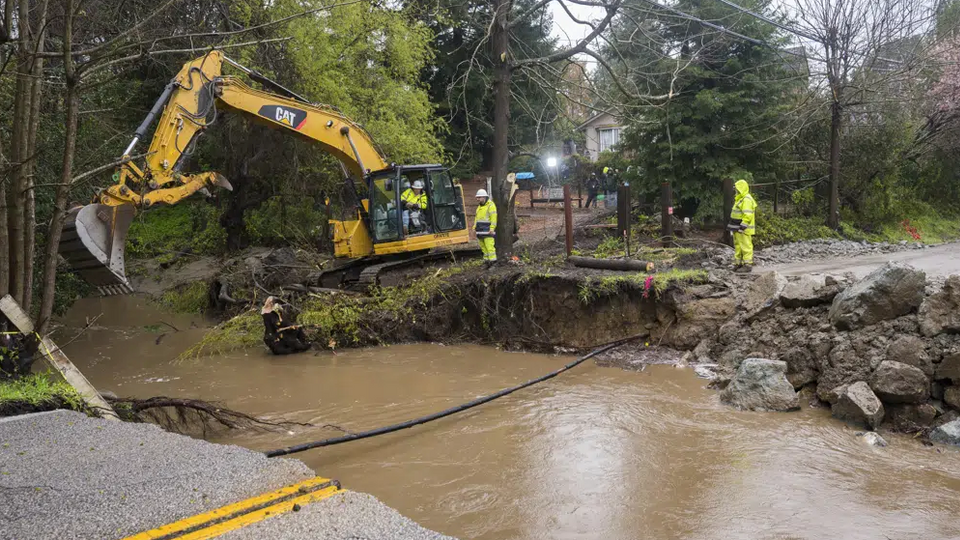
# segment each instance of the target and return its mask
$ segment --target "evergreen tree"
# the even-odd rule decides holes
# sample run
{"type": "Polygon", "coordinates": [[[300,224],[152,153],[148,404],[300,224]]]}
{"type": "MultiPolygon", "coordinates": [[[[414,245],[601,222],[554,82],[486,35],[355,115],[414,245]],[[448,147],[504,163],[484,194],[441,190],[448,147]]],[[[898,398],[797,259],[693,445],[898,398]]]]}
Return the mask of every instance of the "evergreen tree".
{"type": "MultiPolygon", "coordinates": [[[[722,178],[738,170],[751,171],[756,179],[769,179],[778,169],[777,148],[783,142],[784,114],[791,110],[802,92],[806,78],[806,66],[803,60],[678,16],[673,12],[662,11],[651,16],[647,23],[649,32],[647,40],[620,49],[621,54],[628,54],[634,86],[649,88],[652,94],[673,94],[665,103],[654,107],[628,101],[624,112],[630,123],[621,147],[634,153],[642,176],[641,185],[650,189],[664,181],[672,183],[676,196],[686,198],[719,197],[722,178]]],[[[741,34],[775,45],[778,41],[777,28],[712,0],[680,0],[673,6],[679,11],[700,19],[721,24],[741,34]]],[[[754,0],[739,3],[750,9],[770,15],[770,0],[754,0]]]]}

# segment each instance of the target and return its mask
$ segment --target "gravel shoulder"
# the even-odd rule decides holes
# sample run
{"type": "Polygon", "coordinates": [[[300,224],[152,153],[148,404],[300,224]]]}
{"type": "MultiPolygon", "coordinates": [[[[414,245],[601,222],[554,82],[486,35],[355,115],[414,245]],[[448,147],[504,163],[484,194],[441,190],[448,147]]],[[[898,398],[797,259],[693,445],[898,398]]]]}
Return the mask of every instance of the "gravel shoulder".
{"type": "Polygon", "coordinates": [[[910,249],[887,253],[880,253],[858,256],[854,254],[842,255],[816,260],[804,260],[782,264],[764,265],[762,271],[776,271],[784,275],[798,275],[812,273],[840,273],[851,272],[858,277],[863,277],[884,264],[891,261],[905,262],[927,273],[928,277],[941,278],[954,274],[960,274],[960,244],[953,243],[920,249],[910,249]]]}
{"type": "MultiPolygon", "coordinates": [[[[267,459],[263,454],[235,446],[214,444],[166,432],[154,425],[105,421],[68,410],[0,419],[0,539],[100,539],[121,538],[264,493],[317,476],[309,467],[295,459],[267,459]]],[[[423,529],[368,495],[352,494],[345,499],[339,495],[315,509],[312,504],[281,523],[263,523],[270,531],[259,538],[301,538],[291,531],[318,530],[311,522],[353,524],[326,535],[309,538],[443,538],[423,529]],[[398,533],[380,536],[380,530],[398,533]],[[335,504],[346,499],[352,504],[335,504]],[[332,517],[329,512],[345,512],[332,517]]]]}

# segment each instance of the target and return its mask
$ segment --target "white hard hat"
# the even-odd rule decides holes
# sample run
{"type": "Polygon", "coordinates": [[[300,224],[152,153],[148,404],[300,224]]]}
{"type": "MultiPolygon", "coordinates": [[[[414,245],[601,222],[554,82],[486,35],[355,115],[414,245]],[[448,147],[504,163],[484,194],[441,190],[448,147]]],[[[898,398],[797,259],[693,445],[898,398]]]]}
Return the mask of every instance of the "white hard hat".
{"type": "Polygon", "coordinates": [[[486,190],[484,189],[479,189],[476,194],[476,197],[489,197],[489,196],[486,190]]]}
{"type": "Polygon", "coordinates": [[[424,185],[422,181],[420,180],[416,180],[413,184],[413,189],[423,189],[424,187],[424,185]]]}

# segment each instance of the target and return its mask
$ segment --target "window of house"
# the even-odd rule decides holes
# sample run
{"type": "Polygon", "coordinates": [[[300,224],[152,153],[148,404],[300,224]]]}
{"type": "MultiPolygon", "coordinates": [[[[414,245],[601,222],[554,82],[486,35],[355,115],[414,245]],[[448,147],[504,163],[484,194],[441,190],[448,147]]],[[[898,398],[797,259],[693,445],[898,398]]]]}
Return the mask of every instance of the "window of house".
{"type": "Polygon", "coordinates": [[[606,128],[598,130],[599,138],[599,151],[602,152],[609,150],[619,143],[620,133],[620,128],[606,128]]]}

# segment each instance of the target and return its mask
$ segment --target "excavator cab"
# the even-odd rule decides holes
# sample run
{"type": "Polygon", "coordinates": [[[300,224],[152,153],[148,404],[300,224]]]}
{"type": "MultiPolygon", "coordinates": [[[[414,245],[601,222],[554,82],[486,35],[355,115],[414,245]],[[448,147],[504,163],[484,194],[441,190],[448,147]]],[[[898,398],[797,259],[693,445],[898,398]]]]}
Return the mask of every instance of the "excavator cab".
{"type": "Polygon", "coordinates": [[[465,230],[465,218],[460,188],[453,183],[447,170],[439,165],[415,165],[411,166],[397,166],[369,175],[368,182],[370,232],[375,251],[377,244],[387,244],[423,235],[446,234],[458,230],[465,230]],[[421,184],[427,203],[426,208],[408,208],[404,193],[421,184]]]}

